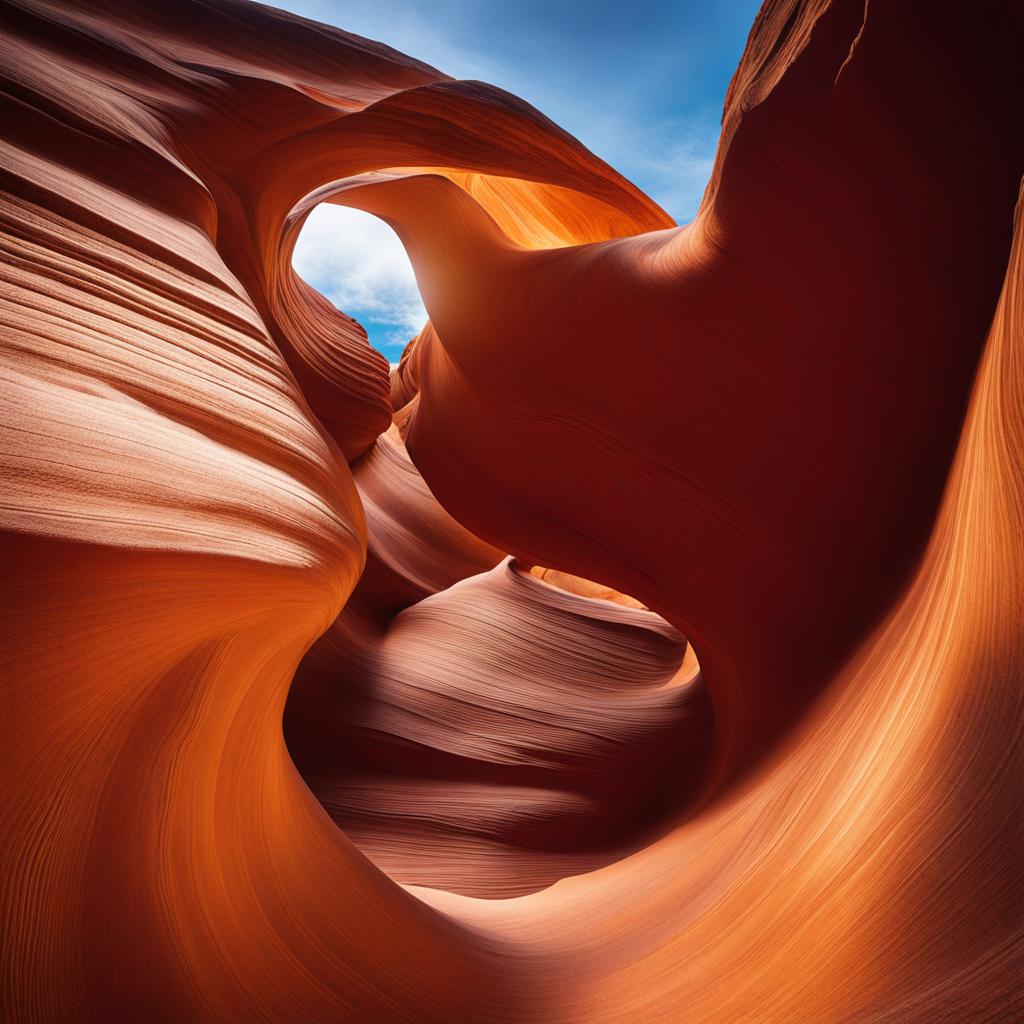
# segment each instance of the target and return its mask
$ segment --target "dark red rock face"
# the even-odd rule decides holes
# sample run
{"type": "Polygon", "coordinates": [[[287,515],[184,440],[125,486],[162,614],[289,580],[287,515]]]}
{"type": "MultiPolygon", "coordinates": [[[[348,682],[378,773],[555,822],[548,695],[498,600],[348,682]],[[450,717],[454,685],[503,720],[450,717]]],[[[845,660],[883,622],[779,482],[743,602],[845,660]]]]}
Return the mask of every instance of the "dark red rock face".
{"type": "Polygon", "coordinates": [[[4,1019],[20,1022],[768,1022],[999,1022],[1020,1017],[1021,906],[1019,813],[1024,647],[1024,309],[1018,200],[1024,161],[1019,73],[1024,27],[1013,4],[769,0],[757,19],[727,97],[716,164],[697,219],[681,229],[637,189],[523,101],[479,82],[461,82],[378,44],[240,0],[164,3],[8,2],[0,51],[4,502],[0,889],[4,1019]],[[290,253],[309,210],[323,201],[360,207],[391,223],[408,250],[431,318],[392,373],[360,328],[293,273],[290,253]]]}

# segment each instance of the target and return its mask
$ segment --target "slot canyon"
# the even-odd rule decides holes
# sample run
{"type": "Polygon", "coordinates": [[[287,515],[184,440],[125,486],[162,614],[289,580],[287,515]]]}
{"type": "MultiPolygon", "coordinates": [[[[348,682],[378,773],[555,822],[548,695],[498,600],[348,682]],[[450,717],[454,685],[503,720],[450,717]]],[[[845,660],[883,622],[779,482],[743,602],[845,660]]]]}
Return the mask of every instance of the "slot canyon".
{"type": "Polygon", "coordinates": [[[456,79],[386,45],[247,0],[2,0],[2,286],[3,632],[0,854],[3,1021],[321,1024],[1008,1024],[1024,1020],[1024,232],[1023,8],[1009,0],[765,0],[727,90],[713,167],[695,218],[686,225],[528,102],[483,81],[456,79]],[[309,216],[324,203],[379,217],[402,240],[429,318],[390,366],[360,323],[296,273],[292,255],[309,216]]]}

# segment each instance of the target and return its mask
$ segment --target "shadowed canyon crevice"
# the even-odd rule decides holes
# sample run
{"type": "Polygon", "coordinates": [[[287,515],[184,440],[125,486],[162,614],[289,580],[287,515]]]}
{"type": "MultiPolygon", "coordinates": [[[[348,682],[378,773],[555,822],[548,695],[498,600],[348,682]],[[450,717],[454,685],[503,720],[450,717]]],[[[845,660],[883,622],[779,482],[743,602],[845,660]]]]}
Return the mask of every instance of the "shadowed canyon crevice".
{"type": "Polygon", "coordinates": [[[1015,4],[769,0],[758,15],[726,98],[716,164],[695,221],[685,227],[529,104],[482,82],[459,81],[383,45],[242,0],[174,2],[3,2],[2,248],[4,555],[0,845],[4,1019],[12,1021],[465,1022],[1000,1022],[1024,1018],[1020,784],[1024,727],[1024,250],[1020,63],[1024,21],[1015,4]],[[382,217],[404,242],[430,318],[392,371],[359,325],[294,273],[291,254],[309,211],[327,201],[382,217]]]}

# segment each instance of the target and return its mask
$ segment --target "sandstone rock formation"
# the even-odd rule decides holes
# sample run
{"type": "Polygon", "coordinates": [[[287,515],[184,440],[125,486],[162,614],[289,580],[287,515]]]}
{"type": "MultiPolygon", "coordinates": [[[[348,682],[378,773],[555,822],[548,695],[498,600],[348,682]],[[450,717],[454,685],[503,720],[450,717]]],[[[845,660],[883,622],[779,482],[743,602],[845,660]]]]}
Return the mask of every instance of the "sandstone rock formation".
{"type": "Polygon", "coordinates": [[[648,198],[532,107],[484,83],[457,81],[387,47],[242,0],[10,0],[3,5],[2,240],[4,555],[0,857],[2,1012],[7,1021],[328,1022],[996,1022],[1024,1018],[1020,784],[1024,707],[1024,245],[1019,65],[1024,25],[1015,5],[986,0],[963,8],[914,0],[769,0],[757,18],[727,97],[715,168],[696,221],[680,229],[648,198]],[[358,325],[295,275],[290,254],[308,211],[327,200],[382,216],[406,243],[431,318],[392,374],[358,325]]]}

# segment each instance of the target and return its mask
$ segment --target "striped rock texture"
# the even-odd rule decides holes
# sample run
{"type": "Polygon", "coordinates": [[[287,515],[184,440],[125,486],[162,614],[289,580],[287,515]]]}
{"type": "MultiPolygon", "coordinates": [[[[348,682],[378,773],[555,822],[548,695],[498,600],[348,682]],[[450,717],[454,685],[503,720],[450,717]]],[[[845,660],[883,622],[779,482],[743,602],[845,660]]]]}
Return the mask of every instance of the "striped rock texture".
{"type": "Polygon", "coordinates": [[[424,1022],[482,1024],[1001,1022],[1024,1019],[1024,824],[1020,810],[1024,708],[1024,230],[1020,213],[1022,16],[1016,4],[985,0],[965,6],[905,0],[767,0],[727,94],[719,152],[699,214],[686,228],[528,104],[481,82],[461,82],[384,46],[242,0],[4,0],[0,25],[0,288],[3,625],[0,767],[0,1015],[11,1022],[424,1022]],[[392,372],[358,325],[295,275],[290,255],[307,214],[320,201],[352,205],[384,218],[405,242],[431,319],[392,372]]]}

